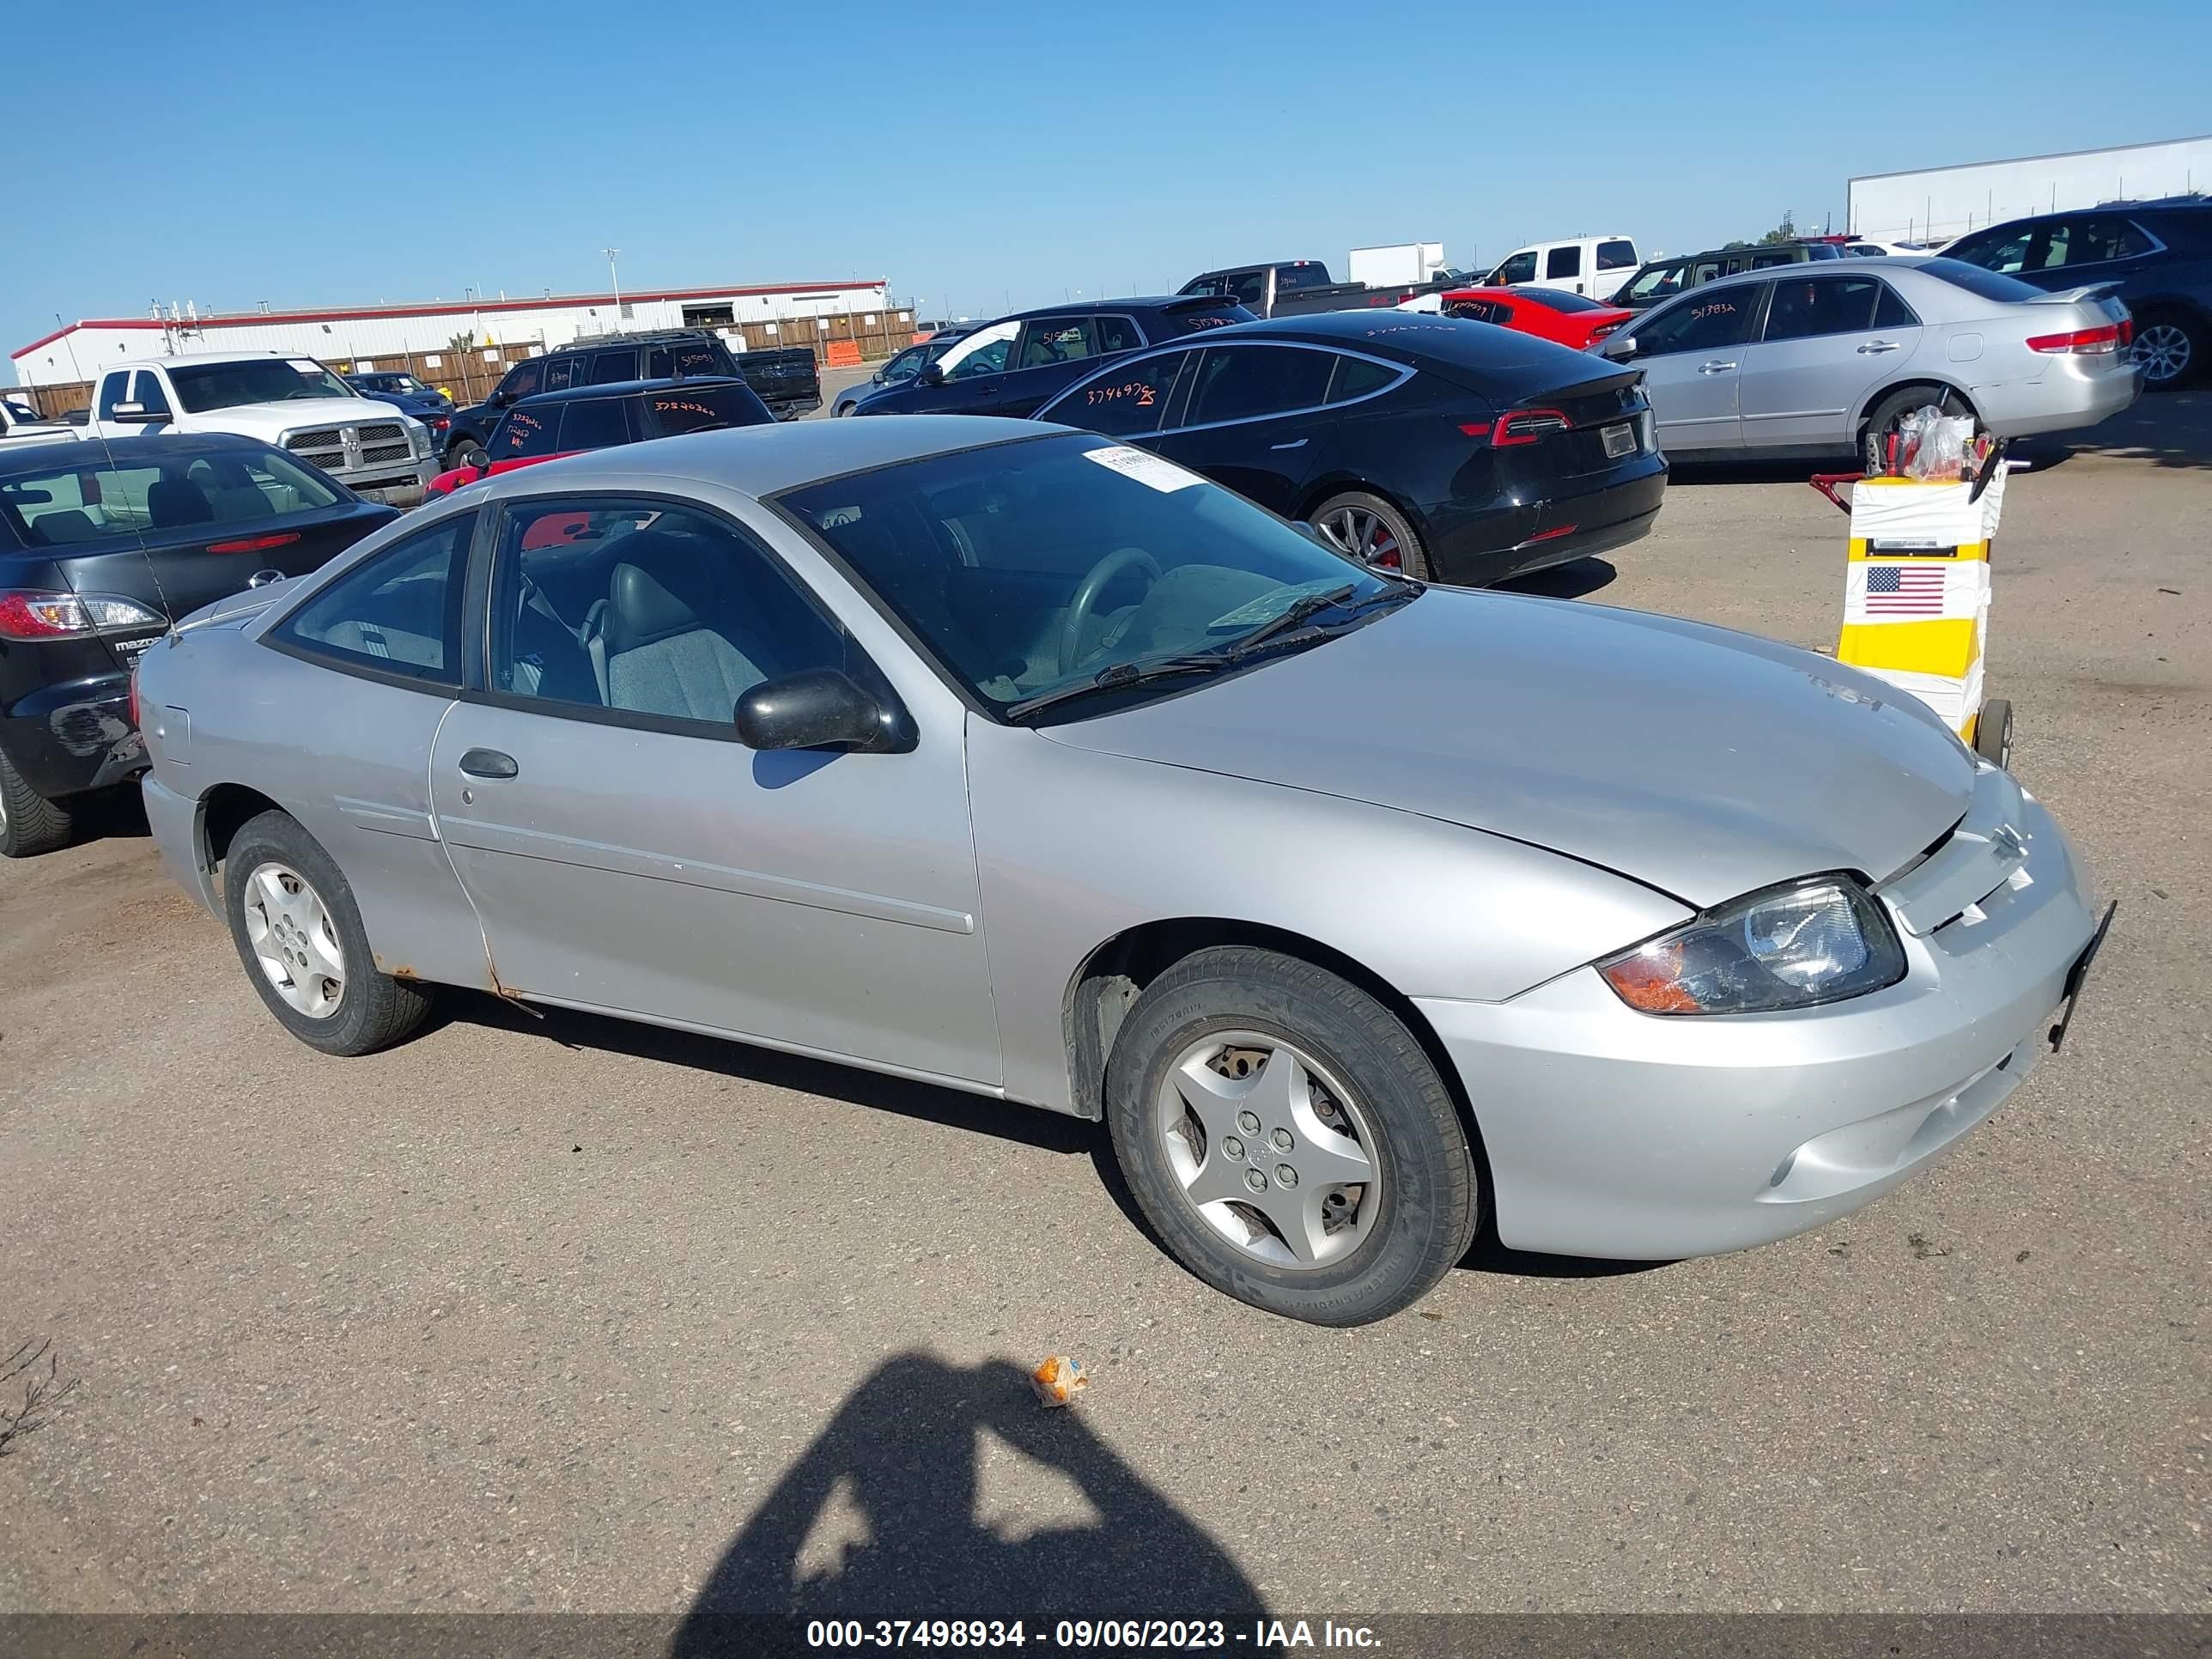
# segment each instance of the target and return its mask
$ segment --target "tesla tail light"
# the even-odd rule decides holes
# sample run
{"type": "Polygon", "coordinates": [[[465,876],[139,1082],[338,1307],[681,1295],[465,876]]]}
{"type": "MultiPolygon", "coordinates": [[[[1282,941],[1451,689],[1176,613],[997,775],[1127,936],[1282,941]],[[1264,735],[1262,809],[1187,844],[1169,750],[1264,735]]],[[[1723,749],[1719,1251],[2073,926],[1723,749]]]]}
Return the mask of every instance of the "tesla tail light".
{"type": "Polygon", "coordinates": [[[1593,329],[1590,337],[1593,342],[1604,338],[1616,331],[1621,325],[1618,323],[1610,323],[1599,325],[1593,329]]]}
{"type": "Polygon", "coordinates": [[[150,608],[130,599],[110,595],[83,595],[41,592],[0,591],[0,639],[29,641],[137,632],[166,626],[166,618],[150,608]]]}
{"type": "Polygon", "coordinates": [[[1570,429],[1573,423],[1564,412],[1553,409],[1532,408],[1510,411],[1498,417],[1489,434],[1493,447],[1502,447],[1534,443],[1545,437],[1570,429]]]}
{"type": "Polygon", "coordinates": [[[2049,355],[2102,355],[2115,352],[2121,344],[2121,327],[2115,323],[2098,327],[2029,337],[2027,343],[2031,350],[2049,355]]]}

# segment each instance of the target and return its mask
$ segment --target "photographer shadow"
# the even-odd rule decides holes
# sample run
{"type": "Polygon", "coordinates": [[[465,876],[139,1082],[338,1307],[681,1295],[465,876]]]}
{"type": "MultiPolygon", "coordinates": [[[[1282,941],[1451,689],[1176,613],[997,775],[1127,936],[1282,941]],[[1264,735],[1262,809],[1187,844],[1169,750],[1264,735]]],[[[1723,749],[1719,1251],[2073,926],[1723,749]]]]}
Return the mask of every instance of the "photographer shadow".
{"type": "Polygon", "coordinates": [[[670,1642],[670,1659],[696,1659],[757,1650],[761,1620],[1024,1620],[1033,1642],[1060,1619],[1142,1618],[1222,1620],[1231,1643],[1265,1612],[1256,1589],[1208,1534],[1139,1476],[1085,1423],[1079,1409],[1042,1409],[1022,1370],[1001,1360],[963,1369],[916,1352],[888,1360],[848,1396],[833,1419],[738,1532],[670,1642]],[[979,1514],[984,1431],[1073,1484],[1096,1517],[1010,1538],[979,1514]]]}

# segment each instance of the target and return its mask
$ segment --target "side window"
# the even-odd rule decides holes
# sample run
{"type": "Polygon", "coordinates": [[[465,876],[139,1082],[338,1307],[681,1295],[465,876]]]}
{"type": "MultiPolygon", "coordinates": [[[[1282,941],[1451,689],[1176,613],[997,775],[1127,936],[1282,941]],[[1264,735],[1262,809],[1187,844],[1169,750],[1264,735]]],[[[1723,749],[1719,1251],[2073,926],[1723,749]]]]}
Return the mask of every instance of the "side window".
{"type": "Polygon", "coordinates": [[[1024,325],[1015,367],[1021,370],[1082,360],[1095,354],[1086,317],[1060,317],[1035,319],[1024,325]]]}
{"type": "Polygon", "coordinates": [[[630,441],[629,420],[623,400],[619,398],[580,398],[562,407],[558,447],[561,451],[590,450],[625,444],[630,441]]]}
{"type": "Polygon", "coordinates": [[[446,519],[434,527],[404,539],[349,571],[310,599],[273,630],[272,637],[312,656],[447,686],[459,684],[460,623],[465,563],[477,514],[471,512],[446,519]]]}
{"type": "Polygon", "coordinates": [[[1908,304],[1895,290],[1883,283],[1878,285],[1879,290],[1872,326],[1878,330],[1919,326],[1921,320],[1908,304]]]}
{"type": "Polygon", "coordinates": [[[1532,249],[1515,252],[1498,267],[1488,280],[1485,286],[1507,286],[1534,281],[1537,270],[1537,252],[1532,249]]]}
{"type": "Polygon", "coordinates": [[[114,419],[118,404],[128,401],[127,387],[131,376],[130,372],[118,371],[106,375],[102,383],[99,407],[100,419],[114,419]]]}
{"type": "Polygon", "coordinates": [[[2106,215],[2060,222],[2051,226],[2038,264],[2044,269],[2095,264],[2136,257],[2151,251],[2152,242],[2130,221],[2115,216],[2106,215]]]}
{"type": "Polygon", "coordinates": [[[1255,271],[1238,275],[1228,280],[1224,285],[1227,295],[1238,302],[1257,311],[1265,306],[1267,276],[1266,271],[1255,271]]]}
{"type": "Polygon", "coordinates": [[[542,390],[545,364],[543,359],[532,359],[513,369],[501,381],[498,391],[507,401],[514,402],[542,390]]]}
{"type": "Polygon", "coordinates": [[[925,346],[909,349],[896,356],[884,367],[883,379],[885,384],[901,384],[914,378],[927,359],[929,353],[928,348],[925,346]]]}
{"type": "Polygon", "coordinates": [[[543,389],[549,391],[566,390],[581,382],[581,374],[586,361],[580,354],[564,354],[546,357],[543,389]]]}
{"type": "Polygon", "coordinates": [[[1326,400],[1333,405],[1364,398],[1390,386],[1401,378],[1401,371],[1392,366],[1347,355],[1338,355],[1326,400]]]}
{"type": "Polygon", "coordinates": [[[1039,411],[1037,417],[1115,436],[1135,435],[1157,431],[1170,402],[1176,375],[1192,353],[1176,350],[1098,374],[1039,411]]]}
{"type": "Polygon", "coordinates": [[[1961,259],[1969,264],[2004,274],[2015,274],[2028,264],[2030,246],[2038,234],[2036,227],[2029,225],[2006,231],[1987,232],[1966,239],[1945,250],[1945,257],[1961,259]]]}
{"type": "Polygon", "coordinates": [[[1546,264],[1546,276],[1547,279],[1578,277],[1582,273],[1583,249],[1578,243],[1553,247],[1547,253],[1546,264]]]}
{"type": "Polygon", "coordinates": [[[1776,281],[1764,338],[1771,342],[1866,331],[1874,325],[1874,310],[1882,285],[1869,278],[1812,278],[1784,276],[1776,281]]]}
{"type": "Polygon", "coordinates": [[[561,407],[557,405],[517,408],[508,410],[487,449],[494,462],[550,455],[556,451],[561,407]]]}
{"type": "Polygon", "coordinates": [[[622,348],[617,349],[603,350],[592,356],[586,385],[601,385],[618,383],[637,379],[637,353],[635,348],[622,348]]]}
{"type": "Polygon", "coordinates": [[[763,680],[815,668],[844,668],[847,656],[844,636],[756,543],[722,520],[691,508],[668,509],[659,503],[568,499],[513,505],[502,518],[493,595],[489,682],[495,690],[544,702],[691,722],[715,735],[730,735],[738,697],[763,680]]]}
{"type": "Polygon", "coordinates": [[[1107,314],[1092,319],[1097,341],[1097,349],[1102,354],[1138,349],[1146,343],[1133,320],[1124,315],[1107,314]]]}
{"type": "Polygon", "coordinates": [[[1000,372],[1006,368],[1012,343],[1011,334],[982,343],[945,372],[946,380],[967,380],[1000,372]]]}
{"type": "Polygon", "coordinates": [[[1747,284],[1723,289],[1707,296],[1688,295],[1662,309],[1633,330],[1643,356],[1656,356],[1721,349],[1741,343],[1747,336],[1760,285],[1747,284]]]}
{"type": "Polygon", "coordinates": [[[172,412],[165,388],[158,374],[154,371],[141,369],[133,377],[132,398],[143,404],[147,413],[171,419],[172,412]]]}
{"type": "Polygon", "coordinates": [[[1638,262],[1635,246],[1632,241],[1624,239],[1601,240],[1596,251],[1596,266],[1600,271],[1634,268],[1638,262]]]}
{"type": "Polygon", "coordinates": [[[1324,404],[1335,353],[1284,346],[1216,347],[1206,351],[1197,372],[1185,425],[1199,425],[1261,417],[1324,404]]]}

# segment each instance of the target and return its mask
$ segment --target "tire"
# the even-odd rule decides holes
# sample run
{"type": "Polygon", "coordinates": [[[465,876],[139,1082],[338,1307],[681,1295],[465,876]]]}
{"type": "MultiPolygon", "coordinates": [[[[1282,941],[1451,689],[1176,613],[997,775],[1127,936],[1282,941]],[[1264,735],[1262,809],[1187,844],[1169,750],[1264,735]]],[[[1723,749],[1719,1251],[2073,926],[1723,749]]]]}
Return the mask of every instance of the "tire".
{"type": "Polygon", "coordinates": [[[0,751],[0,857],[27,858],[58,850],[69,843],[76,829],[75,813],[69,805],[47,799],[33,789],[16,770],[3,751],[0,751]]]}
{"type": "Polygon", "coordinates": [[[1431,564],[1418,533],[1395,506],[1377,496],[1360,490],[1338,494],[1320,504],[1310,516],[1309,522],[1339,551],[1360,561],[1396,569],[1413,580],[1431,580],[1431,564]]]}
{"type": "Polygon", "coordinates": [[[425,988],[377,971],[349,886],[330,857],[297,821],[278,811],[259,814],[240,830],[229,846],[223,871],[224,906],[235,945],[250,981],[279,1022],[307,1045],[331,1055],[358,1056],[385,1048],[410,1034],[428,1014],[432,999],[425,988]],[[299,883],[312,903],[302,903],[295,892],[281,912],[264,879],[283,887],[286,877],[299,883]],[[281,989],[274,975],[296,967],[307,970],[292,977],[295,995],[281,989]],[[333,963],[337,977],[317,971],[333,963]],[[276,927],[275,917],[287,911],[284,927],[276,927]],[[307,990],[311,979],[321,988],[307,990]]]}
{"type": "Polygon", "coordinates": [[[2013,713],[2008,699],[1985,700],[1977,720],[1974,749],[1978,757],[1998,767],[2008,769],[2012,749],[2013,713]]]}
{"type": "Polygon", "coordinates": [[[446,458],[446,468],[450,471],[465,466],[482,466],[489,458],[480,444],[472,439],[465,439],[449,450],[446,458]]]}
{"type": "Polygon", "coordinates": [[[1946,415],[1971,415],[1975,413],[1959,393],[1947,387],[1915,385],[1891,392],[1874,406],[1863,428],[1859,446],[1863,470],[1869,475],[1879,475],[1886,470],[1885,438],[1894,425],[1905,414],[1933,403],[1946,415]]]}
{"type": "Polygon", "coordinates": [[[2135,356],[2145,369],[2144,390],[2162,391],[2185,387],[2203,375],[2208,350],[2212,349],[2204,325],[2185,313],[2153,309],[2136,319],[2135,356]]]}
{"type": "Polygon", "coordinates": [[[1201,950],[1163,974],[1136,1002],[1116,1039],[1106,1073],[1106,1112],[1119,1162],[1143,1213],[1171,1255],[1206,1283],[1256,1308],[1318,1324],[1350,1327],[1384,1318],[1418,1301],[1468,1252],[1480,1220],[1480,1187],[1467,1133],[1442,1079],[1407,1027],[1370,995],[1322,969],[1272,951],[1242,946],[1201,950]],[[1304,1260],[1297,1259],[1287,1225],[1304,1232],[1304,1260]],[[1194,1096],[1211,1119],[1201,1126],[1194,1096]]]}

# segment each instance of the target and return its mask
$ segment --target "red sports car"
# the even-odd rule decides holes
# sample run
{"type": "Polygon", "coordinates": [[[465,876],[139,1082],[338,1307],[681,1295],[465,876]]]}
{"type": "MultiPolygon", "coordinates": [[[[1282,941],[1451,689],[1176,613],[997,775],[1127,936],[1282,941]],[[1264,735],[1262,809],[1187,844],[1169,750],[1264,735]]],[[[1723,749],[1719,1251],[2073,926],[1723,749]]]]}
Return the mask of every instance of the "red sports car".
{"type": "Polygon", "coordinates": [[[1638,313],[1560,289],[1531,287],[1479,287],[1446,291],[1439,296],[1441,312],[1446,315],[1464,317],[1528,333],[1577,349],[1588,350],[1638,313]]]}

